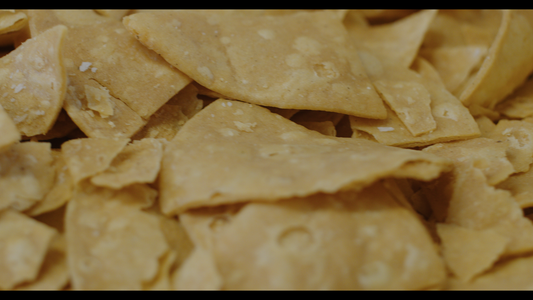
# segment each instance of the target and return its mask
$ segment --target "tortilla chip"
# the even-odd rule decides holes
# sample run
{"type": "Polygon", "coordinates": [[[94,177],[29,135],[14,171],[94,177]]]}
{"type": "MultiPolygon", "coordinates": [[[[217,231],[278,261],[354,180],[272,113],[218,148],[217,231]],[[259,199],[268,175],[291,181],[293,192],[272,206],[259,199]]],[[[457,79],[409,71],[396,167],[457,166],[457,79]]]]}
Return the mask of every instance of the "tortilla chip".
{"type": "MultiPolygon", "coordinates": [[[[522,210],[508,191],[496,189],[488,184],[482,171],[472,166],[465,166],[457,165],[453,173],[448,176],[443,176],[434,182],[423,187],[424,193],[432,207],[443,206],[448,206],[439,217],[439,222],[444,222],[475,230],[481,230],[490,229],[502,236],[506,237],[510,240],[502,256],[515,255],[533,250],[533,223],[523,216],[522,210]]],[[[441,211],[434,208],[434,212],[441,211]]]]}
{"type": "Polygon", "coordinates": [[[35,216],[52,211],[64,205],[72,196],[74,187],[73,182],[64,158],[62,154],[58,151],[51,151],[54,158],[53,165],[55,172],[54,182],[52,187],[43,200],[39,202],[26,211],[24,212],[31,216],[35,216]]]}
{"type": "Polygon", "coordinates": [[[454,160],[455,164],[471,164],[476,168],[482,171],[487,180],[488,184],[493,186],[507,179],[511,174],[515,172],[513,165],[506,157],[507,145],[494,139],[484,138],[478,138],[467,140],[433,145],[424,149],[423,151],[454,160]]]}
{"type": "Polygon", "coordinates": [[[176,290],[222,290],[222,278],[215,265],[212,254],[201,248],[199,248],[194,250],[192,254],[185,260],[181,268],[177,269],[172,275],[172,287],[176,290]]]}
{"type": "Polygon", "coordinates": [[[412,14],[395,22],[366,28],[361,26],[355,26],[347,27],[350,38],[354,41],[358,48],[362,49],[375,55],[382,60],[389,60],[402,67],[408,68],[413,62],[422,43],[425,34],[432,20],[437,13],[437,10],[424,10],[412,14]]]}
{"type": "Polygon", "coordinates": [[[507,237],[502,236],[492,230],[473,230],[450,224],[437,223],[437,231],[442,242],[442,247],[443,257],[447,265],[459,279],[466,282],[471,280],[475,276],[489,269],[497,260],[503,252],[508,242],[507,237]]]}
{"type": "Polygon", "coordinates": [[[158,175],[163,152],[161,143],[157,140],[150,138],[146,138],[132,143],[126,146],[113,160],[108,168],[104,171],[92,177],[91,181],[94,185],[116,189],[121,189],[122,187],[136,183],[153,183],[158,175]]]}
{"type": "Polygon", "coordinates": [[[334,125],[331,121],[315,122],[307,122],[303,121],[301,122],[297,122],[298,124],[303,126],[308,129],[316,131],[324,135],[332,136],[335,137],[336,135],[336,130],[334,125]]]}
{"type": "Polygon", "coordinates": [[[525,172],[530,169],[530,165],[533,161],[533,124],[528,122],[521,121],[501,120],[496,126],[494,130],[487,137],[503,142],[508,146],[507,151],[507,158],[513,165],[515,172],[525,172]]]}
{"type": "Polygon", "coordinates": [[[504,262],[498,265],[489,272],[477,278],[471,282],[466,283],[464,282],[451,280],[448,286],[448,290],[529,290],[533,289],[531,270],[533,266],[533,256],[518,258],[504,262]]]}
{"type": "Polygon", "coordinates": [[[69,271],[71,275],[72,288],[76,290],[111,289],[123,289],[134,290],[143,288],[143,283],[148,283],[154,279],[159,269],[159,259],[169,250],[161,231],[158,218],[152,214],[141,211],[140,208],[145,206],[145,199],[132,192],[116,191],[93,187],[84,184],[77,192],[67,206],[65,221],[69,271]]]}
{"type": "Polygon", "coordinates": [[[132,10],[130,9],[95,9],[94,11],[101,15],[108,17],[110,17],[120,21],[125,16],[132,12],[132,10]]]}
{"type": "Polygon", "coordinates": [[[29,136],[44,134],[52,127],[62,107],[66,89],[66,76],[62,58],[63,41],[67,31],[66,26],[56,26],[38,36],[32,38],[16,49],[0,59],[0,95],[1,93],[0,103],[13,120],[22,134],[29,136]]]}
{"type": "Polygon", "coordinates": [[[13,145],[7,150],[0,154],[0,191],[0,209],[10,207],[19,211],[24,211],[43,199],[53,185],[54,176],[54,169],[52,165],[53,158],[51,152],[51,145],[47,143],[26,142],[13,145]]]}
{"type": "Polygon", "coordinates": [[[272,107],[331,111],[381,120],[386,117],[385,107],[364,72],[356,52],[346,40],[347,36],[341,20],[335,12],[305,12],[276,16],[251,16],[240,14],[215,14],[208,12],[188,12],[171,11],[167,12],[139,13],[123,18],[124,24],[141,42],[164,57],[167,61],[205,87],[229,98],[272,107]],[[177,44],[181,45],[180,49],[173,47],[177,44]]]}
{"type": "Polygon", "coordinates": [[[502,114],[510,118],[514,118],[521,119],[533,116],[533,79],[530,79],[517,89],[502,102],[497,105],[495,109],[502,114]]]}
{"type": "Polygon", "coordinates": [[[533,179],[533,169],[530,169],[526,172],[515,174],[510,177],[505,181],[496,186],[497,188],[506,190],[511,192],[514,198],[518,204],[522,209],[528,208],[533,206],[533,187],[531,183],[533,179]]]}
{"type": "Polygon", "coordinates": [[[21,285],[16,287],[16,290],[59,290],[65,287],[69,281],[69,276],[66,258],[66,245],[64,235],[56,235],[52,241],[38,275],[35,281],[21,285]]]}
{"type": "MultiPolygon", "coordinates": [[[[45,141],[64,137],[78,128],[76,125],[71,119],[66,112],[62,109],[59,114],[52,128],[45,134],[32,136],[30,139],[33,141],[45,141]]],[[[29,138],[24,136],[23,139],[27,139],[29,138]]]]}
{"type": "Polygon", "coordinates": [[[55,230],[24,215],[13,210],[8,209],[0,212],[0,244],[0,289],[11,289],[16,285],[36,279],[52,239],[57,233],[55,230]]]}
{"type": "Polygon", "coordinates": [[[0,10],[0,47],[7,45],[12,45],[16,37],[19,33],[28,23],[28,19],[25,13],[5,10],[0,10]]]}
{"type": "MultiPolygon", "coordinates": [[[[223,280],[223,288],[228,290],[243,289],[334,289],[422,289],[440,284],[445,278],[444,266],[426,230],[412,213],[396,203],[380,184],[375,184],[358,193],[352,191],[332,195],[322,194],[271,203],[249,203],[230,218],[216,226],[219,215],[211,214],[211,223],[206,228],[212,241],[211,253],[223,280]]],[[[210,216],[199,210],[186,213],[190,218],[210,216]]]]}
{"type": "Polygon", "coordinates": [[[14,122],[5,111],[0,104],[0,131],[2,134],[0,137],[0,153],[4,151],[17,142],[21,140],[21,136],[14,122]]]}
{"type": "Polygon", "coordinates": [[[61,147],[63,156],[74,184],[78,183],[84,179],[95,175],[107,169],[111,164],[113,159],[119,154],[129,141],[129,139],[86,138],[71,140],[63,143],[61,147]]]}
{"type": "Polygon", "coordinates": [[[498,32],[481,67],[475,76],[468,81],[460,95],[459,99],[467,106],[475,104],[492,109],[515,89],[524,82],[533,69],[533,30],[526,18],[517,11],[511,11],[505,10],[503,13],[501,24],[498,32]]]}
{"type": "Polygon", "coordinates": [[[181,212],[189,208],[239,202],[251,199],[274,201],[283,198],[308,195],[319,192],[333,192],[348,188],[359,189],[381,178],[388,177],[405,177],[423,180],[431,180],[448,168],[448,161],[415,151],[388,147],[361,139],[348,139],[329,137],[306,129],[260,107],[242,102],[219,99],[198,113],[193,119],[189,120],[165,149],[160,176],[161,206],[164,213],[169,215],[181,212]]]}
{"type": "Polygon", "coordinates": [[[377,23],[381,23],[392,22],[407,16],[415,12],[417,10],[409,9],[364,9],[362,10],[355,10],[362,13],[369,21],[377,23]]]}
{"type": "Polygon", "coordinates": [[[64,24],[70,27],[65,42],[65,63],[69,77],[69,94],[66,99],[65,108],[75,123],[89,136],[99,136],[114,137],[116,133],[120,133],[127,137],[131,136],[144,125],[141,118],[147,119],[174,95],[189,83],[191,79],[172,67],[156,54],[143,46],[125,30],[121,22],[109,17],[101,16],[92,11],[28,11],[32,35],[40,32],[56,24],[64,24]],[[85,86],[92,81],[108,91],[115,106],[113,115],[116,119],[101,120],[97,117],[92,119],[84,115],[81,106],[87,111],[85,86]],[[102,126],[109,132],[98,132],[102,126]],[[115,123],[106,127],[103,123],[115,123]],[[85,46],[79,48],[80,43],[85,46]]]}
{"type": "MultiPolygon", "coordinates": [[[[479,129],[477,125],[467,109],[463,106],[459,100],[446,90],[438,75],[429,63],[420,58],[415,61],[414,68],[421,76],[422,83],[430,94],[431,100],[430,106],[432,115],[437,127],[434,131],[418,136],[414,137],[392,110],[388,109],[388,118],[385,120],[371,120],[350,116],[350,123],[356,137],[358,132],[362,132],[366,133],[379,142],[387,145],[401,147],[419,147],[431,145],[435,143],[473,138],[479,136],[479,129]]],[[[369,54],[363,54],[364,59],[365,63],[373,64],[370,68],[375,69],[379,69],[381,62],[369,54]]]]}
{"type": "Polygon", "coordinates": [[[138,140],[144,138],[163,138],[170,141],[187,121],[203,108],[203,101],[197,98],[198,90],[193,84],[190,84],[173,97],[151,116],[146,125],[131,138],[134,140],[138,140]]]}

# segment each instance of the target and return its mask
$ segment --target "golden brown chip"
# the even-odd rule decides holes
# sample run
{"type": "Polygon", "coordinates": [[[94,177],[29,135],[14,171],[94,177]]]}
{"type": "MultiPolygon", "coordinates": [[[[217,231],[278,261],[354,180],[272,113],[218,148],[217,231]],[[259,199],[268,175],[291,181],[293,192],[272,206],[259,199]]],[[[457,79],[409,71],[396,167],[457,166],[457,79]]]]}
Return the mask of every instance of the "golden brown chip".
{"type": "Polygon", "coordinates": [[[372,53],[382,60],[389,60],[402,67],[408,68],[414,60],[421,45],[425,34],[432,20],[438,11],[434,10],[424,10],[410,15],[395,22],[371,27],[353,26],[347,27],[348,31],[350,37],[359,48],[372,53]]]}
{"type": "Polygon", "coordinates": [[[331,111],[370,118],[381,119],[386,117],[385,107],[367,77],[355,51],[346,40],[347,34],[337,13],[329,11],[317,12],[304,12],[275,16],[264,16],[224,13],[170,11],[134,14],[123,19],[125,25],[141,42],[161,55],[174,66],[203,86],[229,98],[272,107],[331,111]]]}
{"type": "MultiPolygon", "coordinates": [[[[388,108],[388,116],[386,120],[372,120],[350,116],[350,123],[356,137],[359,131],[366,133],[379,142],[388,145],[400,147],[416,147],[427,146],[435,143],[472,138],[479,136],[479,129],[473,118],[468,111],[457,98],[447,91],[438,75],[431,65],[424,60],[420,58],[415,61],[414,68],[421,76],[422,83],[430,94],[431,100],[430,106],[432,115],[437,127],[434,131],[418,136],[413,136],[392,110],[388,108]]],[[[362,60],[374,66],[369,67],[375,69],[379,69],[382,63],[370,54],[364,55],[369,59],[362,60]]]]}
{"type": "Polygon", "coordinates": [[[134,290],[143,288],[143,283],[150,283],[156,276],[159,269],[159,260],[169,249],[161,230],[158,217],[140,209],[145,206],[145,199],[136,193],[124,190],[116,191],[94,187],[84,184],[77,192],[68,204],[65,220],[69,270],[71,275],[72,288],[77,290],[108,289],[123,289],[134,290]]]}
{"type": "Polygon", "coordinates": [[[424,149],[423,151],[447,158],[453,159],[456,164],[471,164],[476,168],[480,169],[487,179],[487,183],[493,186],[507,179],[511,174],[515,172],[513,165],[506,157],[506,153],[508,146],[503,142],[487,138],[478,138],[467,140],[433,145],[424,149]]]}
{"type": "Polygon", "coordinates": [[[24,212],[31,216],[35,216],[52,211],[64,205],[72,197],[74,186],[72,178],[70,174],[63,154],[58,151],[51,151],[54,158],[53,166],[55,173],[53,186],[43,199],[28,210],[24,212]]]}
{"type": "Polygon", "coordinates": [[[533,225],[530,220],[524,217],[521,209],[512,196],[510,192],[504,190],[496,189],[488,184],[485,176],[482,171],[472,166],[465,166],[457,165],[453,173],[442,177],[428,185],[423,187],[424,193],[433,208],[434,213],[438,213],[438,221],[456,225],[473,230],[483,230],[490,229],[502,236],[507,237],[509,241],[503,255],[512,255],[524,253],[533,250],[533,225]]]}
{"type": "Polygon", "coordinates": [[[416,216],[398,204],[378,183],[358,193],[346,192],[332,195],[322,194],[271,203],[249,203],[231,217],[199,210],[185,213],[184,223],[189,222],[185,227],[203,231],[212,242],[206,260],[210,251],[223,281],[223,288],[231,290],[238,289],[419,289],[432,287],[441,283],[445,277],[444,266],[429,235],[416,216]],[[194,224],[197,215],[206,221],[194,224]]]}
{"type": "Polygon", "coordinates": [[[134,140],[145,138],[163,138],[170,141],[187,121],[203,108],[203,101],[197,98],[198,90],[194,84],[190,84],[173,97],[151,116],[146,125],[131,138],[134,140]]]}
{"type": "Polygon", "coordinates": [[[447,265],[458,278],[463,281],[468,281],[477,275],[489,269],[496,261],[503,252],[508,242],[508,238],[490,229],[484,230],[474,230],[450,224],[437,223],[437,231],[442,242],[442,247],[443,257],[447,265]]]}
{"type": "Polygon", "coordinates": [[[28,11],[32,35],[43,31],[56,24],[64,24],[70,27],[65,40],[65,63],[69,79],[69,89],[65,102],[65,108],[75,123],[89,136],[114,137],[118,134],[129,138],[145,124],[141,118],[147,119],[174,95],[192,80],[172,67],[155,53],[142,45],[130,34],[118,20],[98,15],[93,11],[70,11],[66,10],[52,11],[28,11]],[[95,103],[96,99],[91,97],[91,88],[87,96],[86,85],[102,90],[108,89],[110,97],[103,100],[102,106],[95,103]],[[103,110],[105,115],[110,112],[109,106],[113,106],[113,115],[103,119],[97,112],[103,110]],[[88,107],[88,101],[100,108],[95,112],[88,107]]]}
{"type": "Polygon", "coordinates": [[[8,209],[0,212],[0,289],[11,289],[16,285],[36,279],[52,239],[57,233],[54,229],[49,227],[13,210],[8,209]]]}
{"type": "Polygon", "coordinates": [[[66,26],[56,26],[29,40],[16,49],[0,59],[0,103],[15,123],[20,132],[26,136],[32,136],[46,133],[53,125],[57,118],[63,104],[66,88],[66,79],[65,68],[63,64],[63,43],[67,30],[66,26]]]}
{"type": "Polygon", "coordinates": [[[113,160],[108,168],[104,171],[92,177],[91,181],[94,185],[116,189],[121,189],[122,187],[136,183],[153,183],[158,175],[163,152],[161,142],[152,138],[146,138],[132,143],[126,146],[113,160]]]}
{"type": "Polygon", "coordinates": [[[423,180],[431,180],[448,168],[448,161],[431,155],[427,156],[422,152],[389,147],[361,139],[347,139],[331,137],[309,130],[263,108],[242,102],[219,99],[205,108],[185,124],[165,150],[160,176],[161,206],[165,214],[179,213],[189,208],[239,202],[251,199],[274,201],[283,198],[308,195],[319,192],[335,192],[341,189],[352,188],[359,189],[381,178],[388,177],[405,177],[423,180]]]}
{"type": "Polygon", "coordinates": [[[24,211],[43,199],[48,192],[52,188],[54,177],[54,169],[52,165],[53,158],[51,152],[51,145],[47,143],[24,142],[13,145],[7,150],[0,154],[0,210],[9,207],[19,211],[24,211]]]}
{"type": "Polygon", "coordinates": [[[94,138],[86,138],[71,140],[63,143],[61,147],[63,156],[70,173],[75,184],[86,178],[96,175],[96,174],[105,170],[109,167],[113,160],[122,150],[130,140],[126,138],[118,139],[94,138]]]}

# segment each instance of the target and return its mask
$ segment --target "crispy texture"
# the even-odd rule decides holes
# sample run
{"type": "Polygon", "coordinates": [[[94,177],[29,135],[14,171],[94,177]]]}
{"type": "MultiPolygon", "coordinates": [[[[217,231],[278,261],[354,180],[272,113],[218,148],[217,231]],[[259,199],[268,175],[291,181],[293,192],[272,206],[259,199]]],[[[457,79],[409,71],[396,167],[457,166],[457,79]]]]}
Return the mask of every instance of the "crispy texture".
{"type": "Polygon", "coordinates": [[[0,212],[0,240],[2,240],[0,247],[0,289],[10,289],[19,284],[36,279],[52,239],[57,233],[54,229],[49,227],[13,210],[8,209],[0,212]]]}
{"type": "Polygon", "coordinates": [[[1,93],[0,103],[13,120],[20,132],[26,136],[32,136],[46,133],[53,125],[58,116],[64,101],[67,83],[65,69],[63,62],[63,43],[67,30],[66,26],[56,26],[29,40],[16,49],[0,59],[0,95],[1,93]]]}
{"type": "Polygon", "coordinates": [[[236,101],[220,99],[205,108],[185,124],[165,150],[160,177],[161,203],[162,211],[166,214],[179,213],[189,208],[239,202],[251,199],[273,201],[294,196],[303,196],[319,192],[334,192],[346,188],[359,189],[381,178],[388,177],[408,177],[423,180],[430,180],[448,168],[447,160],[424,155],[420,152],[388,147],[360,139],[344,139],[325,136],[295,124],[261,107],[236,101]]]}
{"type": "Polygon", "coordinates": [[[371,118],[382,119],[386,117],[385,107],[366,76],[355,51],[346,40],[346,32],[336,12],[306,12],[275,16],[252,16],[227,13],[170,11],[168,12],[140,13],[123,18],[124,24],[141,42],[161,55],[174,66],[205,87],[229,98],[267,106],[296,109],[325,110],[371,118]],[[176,43],[182,47],[175,48],[176,43]]]}
{"type": "Polygon", "coordinates": [[[71,275],[72,288],[78,290],[125,289],[134,290],[143,288],[143,283],[147,283],[154,279],[159,269],[159,260],[169,249],[161,230],[157,216],[139,210],[146,205],[145,199],[133,191],[124,190],[116,191],[93,187],[86,184],[79,189],[68,204],[65,219],[69,270],[71,275]]]}
{"type": "MultiPolygon", "coordinates": [[[[392,110],[388,108],[388,118],[385,120],[372,120],[350,116],[350,124],[356,138],[358,135],[358,131],[366,133],[379,142],[387,145],[401,147],[421,147],[440,142],[444,142],[474,138],[480,135],[479,129],[474,119],[469,112],[456,97],[446,90],[438,75],[430,64],[422,59],[418,59],[414,65],[415,69],[421,76],[422,83],[430,94],[431,100],[430,106],[432,115],[437,127],[434,131],[418,136],[413,136],[392,110]]],[[[369,64],[382,64],[376,59],[372,59],[369,53],[368,57],[369,64]]],[[[379,67],[373,66],[374,70],[379,67]]]]}
{"type": "Polygon", "coordinates": [[[186,213],[186,227],[200,232],[213,243],[206,248],[210,251],[223,280],[223,288],[228,290],[243,289],[410,289],[426,288],[437,285],[445,278],[444,266],[427,232],[412,213],[401,206],[386,192],[379,183],[358,192],[347,192],[330,195],[322,194],[271,203],[249,203],[234,214],[219,214],[201,210],[186,213]],[[402,235],[402,241],[396,240],[398,235],[402,235]]]}

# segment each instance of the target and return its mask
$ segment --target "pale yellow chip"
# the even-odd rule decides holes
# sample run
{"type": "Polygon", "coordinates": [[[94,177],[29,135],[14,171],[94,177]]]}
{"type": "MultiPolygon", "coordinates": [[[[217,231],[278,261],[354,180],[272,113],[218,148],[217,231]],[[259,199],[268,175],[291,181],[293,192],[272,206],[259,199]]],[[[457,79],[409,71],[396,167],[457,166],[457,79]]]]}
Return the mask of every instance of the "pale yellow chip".
{"type": "Polygon", "coordinates": [[[158,53],[174,66],[205,87],[229,98],[272,107],[331,111],[381,120],[386,117],[385,107],[367,77],[357,55],[357,51],[347,42],[347,33],[337,13],[329,11],[315,12],[303,12],[276,16],[186,11],[171,11],[133,14],[122,19],[125,25],[144,45],[158,53]]]}
{"type": "Polygon", "coordinates": [[[54,169],[52,165],[53,159],[51,152],[51,145],[47,143],[26,142],[12,145],[9,149],[0,154],[0,210],[9,207],[19,211],[24,211],[43,199],[48,192],[52,187],[54,179],[54,169]]]}
{"type": "Polygon", "coordinates": [[[194,84],[190,84],[173,97],[151,116],[146,125],[131,138],[134,140],[145,138],[163,138],[170,141],[187,121],[203,108],[203,101],[197,98],[198,90],[194,84]]]}
{"type": "Polygon", "coordinates": [[[21,136],[14,122],[5,111],[0,104],[0,131],[2,134],[0,137],[0,153],[4,151],[17,142],[21,140],[21,136]]]}
{"type": "Polygon", "coordinates": [[[10,289],[19,284],[35,280],[36,279],[52,239],[57,233],[54,229],[49,227],[13,210],[8,209],[0,212],[0,253],[0,289],[10,289]]]}
{"type": "Polygon", "coordinates": [[[436,10],[424,10],[412,14],[395,22],[385,24],[376,26],[371,26],[366,28],[362,26],[351,26],[347,27],[348,31],[350,37],[359,48],[372,53],[381,59],[393,62],[402,67],[408,68],[413,62],[422,43],[425,34],[430,24],[437,12],[436,10]]]}
{"type": "Polygon", "coordinates": [[[447,158],[453,159],[456,164],[471,164],[482,171],[487,180],[488,184],[493,186],[505,180],[515,172],[513,165],[506,157],[506,152],[508,147],[506,143],[492,139],[486,138],[477,138],[468,140],[433,145],[424,149],[423,151],[447,158]]]}
{"type": "Polygon", "coordinates": [[[507,237],[509,241],[502,255],[512,255],[521,254],[533,250],[533,225],[529,219],[525,218],[521,209],[512,196],[510,192],[494,188],[488,184],[485,176],[482,171],[472,166],[466,166],[456,165],[454,172],[442,177],[428,185],[423,187],[424,193],[436,214],[438,221],[456,225],[473,230],[483,230],[490,229],[502,236],[507,237]]]}
{"type": "Polygon", "coordinates": [[[497,105],[495,109],[502,114],[510,118],[522,119],[524,118],[533,116],[533,79],[530,79],[517,89],[502,102],[497,105]]]}
{"type": "Polygon", "coordinates": [[[37,203],[28,210],[24,211],[27,215],[34,216],[40,215],[44,213],[52,211],[64,205],[72,196],[74,188],[73,181],[62,153],[58,151],[51,151],[54,158],[53,167],[55,170],[54,182],[52,187],[43,199],[43,200],[37,203]]]}
{"type": "MultiPolygon", "coordinates": [[[[416,147],[427,146],[435,143],[466,139],[476,137],[480,134],[479,129],[474,119],[466,108],[462,105],[460,101],[448,91],[446,89],[433,67],[423,59],[420,58],[415,61],[414,66],[415,70],[420,74],[422,83],[429,93],[431,100],[430,106],[432,115],[437,127],[434,131],[418,136],[413,136],[400,119],[391,109],[388,109],[388,118],[385,120],[372,120],[350,116],[350,124],[355,136],[358,137],[358,131],[364,132],[373,139],[383,144],[400,147],[416,147]]],[[[382,63],[369,53],[366,60],[372,69],[379,69],[382,63]]]]}
{"type": "Polygon", "coordinates": [[[158,175],[163,152],[162,144],[158,140],[151,138],[146,138],[132,143],[126,146],[113,160],[106,170],[92,177],[91,181],[94,185],[116,189],[120,189],[125,186],[137,183],[153,183],[158,175]]]}
{"type": "Polygon", "coordinates": [[[29,40],[16,49],[0,59],[0,103],[15,123],[20,132],[26,136],[32,136],[46,133],[53,125],[57,118],[63,104],[67,84],[65,69],[63,62],[63,43],[67,30],[66,26],[56,26],[29,40]]]}
{"type": "Polygon", "coordinates": [[[416,216],[398,204],[378,183],[358,193],[347,192],[330,195],[322,194],[271,203],[251,202],[232,215],[203,213],[202,210],[185,213],[184,223],[192,221],[184,227],[202,231],[213,243],[209,249],[223,281],[223,288],[228,290],[245,289],[329,289],[422,289],[439,285],[445,278],[445,268],[429,235],[416,216]],[[204,220],[194,224],[197,215],[204,220]]]}
{"type": "Polygon", "coordinates": [[[282,198],[308,195],[319,192],[333,192],[349,188],[359,189],[383,177],[405,177],[423,180],[431,180],[448,168],[448,160],[416,151],[389,147],[365,140],[329,137],[295,124],[288,120],[261,107],[236,101],[220,99],[205,108],[185,124],[165,150],[160,176],[161,207],[165,214],[179,213],[189,208],[239,202],[251,199],[275,201],[282,198]]]}
{"type": "Polygon", "coordinates": [[[196,248],[179,269],[174,272],[171,277],[173,290],[221,290],[223,285],[223,281],[214,261],[212,254],[202,248],[196,248]]]}
{"type": "Polygon", "coordinates": [[[150,283],[156,276],[159,269],[159,259],[168,251],[169,247],[161,230],[158,217],[140,209],[145,206],[145,200],[136,193],[125,190],[116,191],[83,185],[68,203],[65,220],[69,272],[71,277],[72,288],[76,290],[85,290],[122,289],[133,290],[142,289],[144,283],[150,283]]]}
{"type": "Polygon", "coordinates": [[[86,178],[93,176],[107,169],[111,164],[114,158],[119,154],[129,141],[130,140],[125,138],[119,139],[91,138],[87,138],[83,139],[76,139],[68,141],[62,144],[61,148],[62,154],[71,176],[74,183],[75,184],[86,178]]]}
{"type": "Polygon", "coordinates": [[[519,205],[522,209],[532,207],[533,205],[533,186],[531,183],[533,179],[533,169],[531,168],[526,172],[515,174],[510,177],[505,181],[496,186],[497,188],[507,190],[511,192],[514,198],[519,205]]]}
{"type": "Polygon", "coordinates": [[[504,10],[499,30],[487,54],[487,56],[479,70],[474,77],[470,78],[461,92],[459,99],[467,106],[475,104],[492,109],[500,102],[504,100],[512,91],[524,82],[533,69],[533,29],[526,18],[517,11],[512,11],[504,10]]]}
{"type": "Polygon", "coordinates": [[[442,242],[442,251],[446,264],[459,279],[466,282],[471,280],[475,276],[489,269],[497,260],[503,252],[508,242],[508,238],[499,234],[492,230],[476,230],[465,228],[451,224],[437,223],[437,231],[442,242]]]}
{"type": "Polygon", "coordinates": [[[533,268],[533,257],[529,256],[527,257],[523,257],[500,263],[490,271],[477,278],[471,282],[465,283],[460,281],[452,280],[448,283],[447,289],[452,290],[500,290],[532,290],[533,288],[531,272],[531,268],[533,268]]]}
{"type": "Polygon", "coordinates": [[[18,11],[10,10],[0,10],[0,47],[8,45],[12,45],[22,30],[28,23],[28,19],[25,13],[18,11]]]}
{"type": "Polygon", "coordinates": [[[145,124],[143,119],[147,119],[173,96],[192,80],[172,67],[158,55],[140,44],[124,27],[120,21],[109,17],[101,16],[92,11],[70,11],[66,10],[52,11],[28,11],[32,35],[43,31],[56,24],[63,24],[69,26],[69,31],[65,40],[65,63],[69,79],[69,89],[65,102],[65,108],[73,120],[89,137],[114,137],[118,136],[131,137],[145,124]],[[113,115],[103,119],[87,106],[87,102],[94,104],[94,97],[91,102],[91,92],[87,95],[84,86],[95,84],[108,90],[111,97],[104,101],[106,106],[96,105],[106,115],[110,112],[109,105],[113,106],[113,115]],[[80,49],[79,44],[85,45],[80,49]]]}
{"type": "Polygon", "coordinates": [[[35,281],[17,286],[15,290],[34,290],[38,291],[43,290],[59,290],[65,287],[69,281],[69,276],[66,258],[66,243],[63,235],[56,235],[52,241],[45,257],[38,275],[35,281]]]}
{"type": "Polygon", "coordinates": [[[494,129],[488,136],[488,137],[504,143],[507,145],[507,159],[513,164],[515,172],[523,172],[528,171],[533,160],[533,124],[528,122],[509,120],[500,120],[494,129]]]}

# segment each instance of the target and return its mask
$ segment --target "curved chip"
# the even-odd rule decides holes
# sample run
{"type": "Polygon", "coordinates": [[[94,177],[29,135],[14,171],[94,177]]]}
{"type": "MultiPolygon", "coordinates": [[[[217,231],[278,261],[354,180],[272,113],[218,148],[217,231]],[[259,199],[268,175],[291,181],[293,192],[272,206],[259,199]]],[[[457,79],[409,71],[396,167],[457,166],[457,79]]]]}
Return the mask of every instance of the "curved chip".
{"type": "Polygon", "coordinates": [[[275,16],[262,16],[225,13],[168,11],[170,12],[139,13],[123,18],[124,25],[145,45],[163,56],[167,61],[205,87],[230,98],[261,105],[283,108],[331,111],[381,120],[386,117],[385,107],[367,77],[354,49],[347,43],[347,34],[337,13],[329,11],[319,12],[304,12],[275,16]]]}
{"type": "Polygon", "coordinates": [[[348,139],[331,137],[309,130],[263,108],[242,102],[219,99],[205,108],[187,122],[165,149],[160,176],[161,206],[164,214],[175,214],[194,207],[215,205],[245,201],[252,199],[274,201],[283,198],[308,195],[319,192],[332,192],[350,188],[359,189],[383,177],[407,177],[422,180],[431,180],[448,168],[448,161],[417,151],[389,147],[360,139],[348,139]]]}
{"type": "Polygon", "coordinates": [[[64,99],[67,85],[65,69],[63,62],[63,43],[67,30],[66,26],[60,25],[50,29],[35,37],[25,42],[19,47],[0,59],[0,103],[13,120],[20,132],[26,136],[32,136],[46,133],[52,127],[60,112],[64,99]]]}

